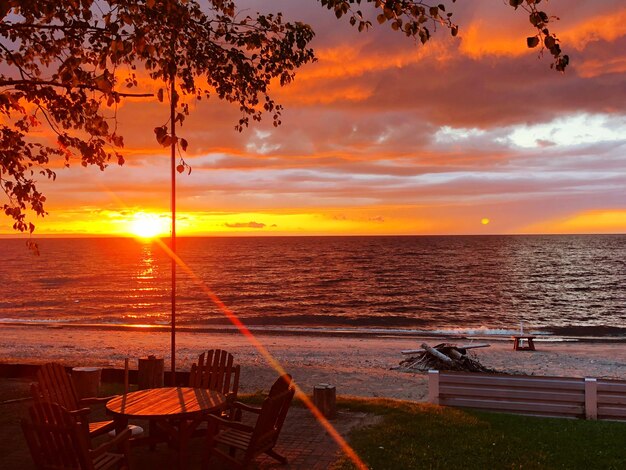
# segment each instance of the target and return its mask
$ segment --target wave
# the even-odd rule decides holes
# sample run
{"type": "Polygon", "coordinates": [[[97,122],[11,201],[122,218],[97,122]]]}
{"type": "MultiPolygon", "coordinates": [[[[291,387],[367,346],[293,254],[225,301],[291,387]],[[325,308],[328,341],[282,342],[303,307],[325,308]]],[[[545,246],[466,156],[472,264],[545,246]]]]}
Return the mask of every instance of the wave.
{"type": "MultiPolygon", "coordinates": [[[[312,335],[399,337],[430,337],[454,339],[467,339],[510,340],[511,336],[521,333],[518,329],[479,327],[475,328],[438,328],[434,329],[337,326],[311,326],[258,325],[248,324],[247,328],[254,333],[277,335],[312,335]]],[[[30,319],[0,318],[0,324],[7,326],[22,327],[64,328],[81,329],[151,331],[170,332],[170,325],[166,322],[156,322],[149,324],[110,321],[97,323],[76,321],[71,322],[51,319],[30,319]]],[[[561,327],[530,329],[525,333],[536,336],[539,341],[559,342],[568,341],[597,341],[626,342],[626,328],[603,326],[593,327],[561,327]]],[[[239,333],[239,328],[231,324],[225,324],[223,322],[210,325],[195,325],[183,324],[177,327],[177,333],[239,333]]]]}

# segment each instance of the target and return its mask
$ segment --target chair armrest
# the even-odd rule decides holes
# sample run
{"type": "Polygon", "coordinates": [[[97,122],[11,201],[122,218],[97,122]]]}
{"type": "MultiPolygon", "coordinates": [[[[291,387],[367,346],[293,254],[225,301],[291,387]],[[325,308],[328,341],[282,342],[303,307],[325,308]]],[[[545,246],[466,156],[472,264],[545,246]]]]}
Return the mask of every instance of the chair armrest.
{"type": "Polygon", "coordinates": [[[262,408],[258,407],[254,407],[237,401],[232,404],[233,407],[246,411],[255,413],[260,415],[261,409],[262,408]]]}
{"type": "Polygon", "coordinates": [[[112,399],[118,397],[116,396],[110,396],[108,397],[91,397],[83,398],[79,400],[79,404],[82,406],[88,405],[105,403],[112,399]]]}
{"type": "Polygon", "coordinates": [[[128,441],[132,434],[130,428],[126,427],[122,432],[118,434],[112,439],[102,444],[95,449],[89,452],[92,457],[96,457],[110,451],[113,447],[123,445],[125,446],[128,445],[128,441]]]}
{"type": "Polygon", "coordinates": [[[88,408],[81,408],[81,409],[69,411],[69,414],[75,417],[82,418],[90,414],[91,410],[88,408]]]}
{"type": "Polygon", "coordinates": [[[210,428],[212,426],[216,429],[222,427],[226,427],[242,431],[249,432],[253,432],[254,428],[239,422],[229,420],[213,415],[209,415],[208,418],[210,428]]]}

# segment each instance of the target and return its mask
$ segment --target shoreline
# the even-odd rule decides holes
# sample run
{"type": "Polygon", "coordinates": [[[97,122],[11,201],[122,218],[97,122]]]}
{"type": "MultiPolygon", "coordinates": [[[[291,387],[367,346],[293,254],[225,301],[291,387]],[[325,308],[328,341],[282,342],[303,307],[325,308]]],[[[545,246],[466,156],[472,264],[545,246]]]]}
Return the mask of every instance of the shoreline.
{"type": "MultiPolygon", "coordinates": [[[[360,327],[349,326],[281,325],[266,325],[250,324],[245,327],[255,335],[279,336],[321,336],[355,338],[381,338],[442,339],[448,341],[510,341],[512,335],[520,334],[518,330],[468,328],[455,330],[426,330],[390,328],[368,326],[360,327]]],[[[0,321],[0,330],[4,327],[22,328],[69,329],[96,331],[121,331],[170,333],[170,325],[140,324],[93,323],[78,323],[58,321],[0,321]]],[[[532,329],[526,333],[535,336],[535,342],[545,343],[552,342],[609,343],[626,343],[626,335],[566,335],[550,333],[539,329],[532,329]]],[[[239,329],[232,325],[217,324],[213,326],[177,326],[176,333],[203,334],[240,334],[239,329]]]]}
{"type": "MultiPolygon", "coordinates": [[[[427,397],[427,374],[423,372],[406,372],[391,370],[403,359],[402,350],[418,348],[422,341],[432,345],[442,342],[452,342],[460,345],[472,343],[471,339],[442,337],[336,336],[306,334],[290,335],[259,334],[256,338],[282,367],[293,376],[306,392],[312,392],[313,386],[319,383],[329,383],[337,386],[337,394],[367,397],[382,397],[421,401],[427,397]]],[[[93,366],[123,368],[124,358],[131,357],[131,368],[136,369],[136,359],[151,354],[164,358],[169,371],[170,336],[168,331],[107,330],[75,328],[24,327],[1,324],[0,329],[0,362],[32,364],[54,361],[73,366],[93,366]]],[[[536,352],[513,351],[511,340],[494,341],[488,337],[490,347],[473,350],[473,357],[489,368],[505,373],[553,376],[590,377],[626,380],[626,348],[619,342],[536,342],[536,352]]],[[[177,370],[188,370],[201,352],[210,349],[225,349],[232,353],[242,368],[240,389],[242,393],[251,393],[268,388],[278,374],[244,335],[231,332],[192,333],[182,331],[177,333],[177,370]]]]}

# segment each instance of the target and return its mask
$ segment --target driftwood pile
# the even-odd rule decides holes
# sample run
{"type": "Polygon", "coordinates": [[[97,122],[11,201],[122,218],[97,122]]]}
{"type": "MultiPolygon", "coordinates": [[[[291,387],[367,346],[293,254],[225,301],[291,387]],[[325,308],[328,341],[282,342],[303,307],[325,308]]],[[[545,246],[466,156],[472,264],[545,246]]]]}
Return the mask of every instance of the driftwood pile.
{"type": "Polygon", "coordinates": [[[469,357],[466,350],[483,347],[488,347],[488,344],[476,344],[464,346],[458,346],[447,343],[443,343],[432,347],[423,342],[421,349],[402,351],[408,357],[400,362],[399,366],[394,368],[395,370],[410,371],[446,370],[476,372],[493,372],[492,370],[484,366],[476,359],[469,357]]]}

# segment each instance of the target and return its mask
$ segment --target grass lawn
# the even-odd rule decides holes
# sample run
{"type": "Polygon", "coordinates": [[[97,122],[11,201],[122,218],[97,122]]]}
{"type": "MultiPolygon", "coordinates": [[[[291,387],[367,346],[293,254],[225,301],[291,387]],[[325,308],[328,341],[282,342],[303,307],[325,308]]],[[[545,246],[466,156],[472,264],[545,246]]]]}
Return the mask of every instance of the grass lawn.
{"type": "MultiPolygon", "coordinates": [[[[529,417],[494,413],[488,413],[436,407],[429,405],[387,400],[369,400],[352,399],[340,401],[342,407],[382,415],[384,419],[378,424],[367,428],[354,430],[350,435],[351,445],[371,469],[504,469],[508,468],[541,469],[626,469],[626,423],[529,417]]],[[[344,469],[354,468],[349,462],[343,461],[337,468],[344,469]]]]}

